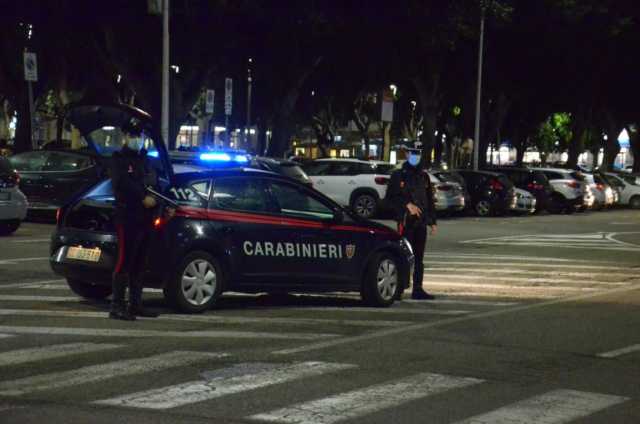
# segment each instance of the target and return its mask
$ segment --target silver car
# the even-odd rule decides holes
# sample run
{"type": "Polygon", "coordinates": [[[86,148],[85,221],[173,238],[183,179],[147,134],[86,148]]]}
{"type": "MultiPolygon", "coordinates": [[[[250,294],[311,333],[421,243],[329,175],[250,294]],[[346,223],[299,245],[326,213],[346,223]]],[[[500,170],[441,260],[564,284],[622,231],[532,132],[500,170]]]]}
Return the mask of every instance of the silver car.
{"type": "Polygon", "coordinates": [[[459,183],[450,181],[441,181],[438,177],[431,173],[428,173],[434,190],[435,203],[437,212],[457,212],[462,211],[465,207],[465,201],[464,190],[459,183]]]}
{"type": "Polygon", "coordinates": [[[516,204],[511,210],[516,213],[527,214],[531,214],[535,213],[536,208],[537,200],[534,195],[527,191],[519,188],[514,188],[516,196],[516,204]]]}
{"type": "Polygon", "coordinates": [[[13,233],[19,228],[20,224],[26,217],[28,205],[26,197],[20,190],[18,186],[19,180],[19,175],[15,172],[8,159],[0,156],[0,235],[8,235],[13,233]]]}

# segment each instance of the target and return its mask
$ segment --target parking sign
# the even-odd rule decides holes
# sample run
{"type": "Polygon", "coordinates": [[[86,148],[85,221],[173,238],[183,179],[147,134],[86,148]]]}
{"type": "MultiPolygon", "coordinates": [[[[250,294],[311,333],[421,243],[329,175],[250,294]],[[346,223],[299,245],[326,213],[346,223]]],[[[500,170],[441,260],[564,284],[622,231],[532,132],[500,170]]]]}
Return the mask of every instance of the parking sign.
{"type": "Polygon", "coordinates": [[[24,73],[25,81],[35,82],[38,80],[37,71],[37,58],[35,53],[29,52],[24,52],[24,73]]]}

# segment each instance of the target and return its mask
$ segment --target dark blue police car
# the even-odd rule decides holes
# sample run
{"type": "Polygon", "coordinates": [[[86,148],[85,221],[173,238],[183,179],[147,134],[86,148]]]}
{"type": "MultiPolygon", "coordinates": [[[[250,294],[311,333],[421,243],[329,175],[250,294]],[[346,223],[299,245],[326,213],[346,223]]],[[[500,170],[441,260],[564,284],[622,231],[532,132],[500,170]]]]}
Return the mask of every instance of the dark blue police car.
{"type": "MultiPolygon", "coordinates": [[[[210,308],[224,291],[245,292],[308,292],[359,291],[364,301],[373,306],[390,306],[397,291],[408,287],[413,263],[413,255],[409,243],[394,231],[382,225],[362,219],[313,189],[285,176],[255,169],[231,168],[174,174],[159,135],[152,129],[150,117],[143,112],[126,106],[83,106],[70,112],[66,118],[82,132],[89,145],[105,160],[125,142],[131,145],[132,140],[147,148],[153,147],[158,152],[150,160],[158,173],[162,194],[177,204],[175,216],[171,219],[159,218],[153,222],[152,240],[145,258],[143,280],[145,287],[162,288],[167,301],[181,312],[198,312],[210,308]],[[105,136],[104,131],[111,131],[110,136],[105,136]]],[[[59,210],[57,228],[52,236],[50,264],[55,272],[65,277],[74,293],[86,298],[99,299],[111,295],[111,275],[117,255],[117,239],[113,223],[113,197],[110,181],[106,179],[59,210]]]]}

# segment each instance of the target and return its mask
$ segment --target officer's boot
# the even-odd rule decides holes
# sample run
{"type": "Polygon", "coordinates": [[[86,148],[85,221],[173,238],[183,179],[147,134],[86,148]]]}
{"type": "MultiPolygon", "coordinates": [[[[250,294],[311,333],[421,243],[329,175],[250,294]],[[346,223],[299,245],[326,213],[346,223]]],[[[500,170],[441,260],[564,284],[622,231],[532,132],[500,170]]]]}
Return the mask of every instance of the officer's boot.
{"type": "Polygon", "coordinates": [[[132,280],[130,285],[129,304],[128,312],[133,316],[147,317],[151,318],[155,318],[159,316],[159,314],[143,307],[142,302],[142,292],[143,290],[142,285],[140,282],[132,280]]]}
{"type": "Polygon", "coordinates": [[[125,294],[128,283],[126,276],[117,275],[113,277],[113,283],[112,285],[113,289],[111,307],[109,315],[110,318],[114,319],[130,321],[135,320],[135,316],[129,313],[125,304],[125,294]]]}

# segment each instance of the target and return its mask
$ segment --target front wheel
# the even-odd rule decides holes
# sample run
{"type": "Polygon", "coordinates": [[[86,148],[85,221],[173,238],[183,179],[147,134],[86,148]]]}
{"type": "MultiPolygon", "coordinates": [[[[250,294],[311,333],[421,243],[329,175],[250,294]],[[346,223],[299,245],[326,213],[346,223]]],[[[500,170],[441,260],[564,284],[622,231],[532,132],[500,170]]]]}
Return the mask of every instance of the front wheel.
{"type": "Polygon", "coordinates": [[[478,202],[475,206],[475,211],[478,216],[485,217],[490,215],[491,213],[491,205],[489,201],[484,199],[479,201],[478,202]]]}
{"type": "Polygon", "coordinates": [[[70,289],[77,295],[84,298],[94,300],[102,300],[106,298],[111,295],[112,291],[112,287],[109,285],[100,285],[69,278],[67,278],[67,283],[70,289]]]}
{"type": "Polygon", "coordinates": [[[630,199],[629,204],[632,209],[640,209],[640,196],[636,195],[630,199]]]}
{"type": "Polygon", "coordinates": [[[211,308],[221,295],[223,283],[223,275],[221,266],[215,258],[206,252],[197,251],[189,254],[183,259],[164,291],[165,298],[171,306],[183,312],[190,313],[199,313],[211,308]]]}
{"type": "Polygon", "coordinates": [[[377,199],[373,195],[364,193],[365,194],[360,194],[354,197],[351,203],[351,207],[360,217],[368,219],[374,216],[377,208],[377,199]]]}
{"type": "Polygon", "coordinates": [[[394,296],[400,283],[398,264],[395,257],[387,253],[380,253],[373,258],[366,271],[361,291],[361,295],[364,302],[370,306],[379,307],[386,307],[391,305],[394,301],[394,296]]]}

